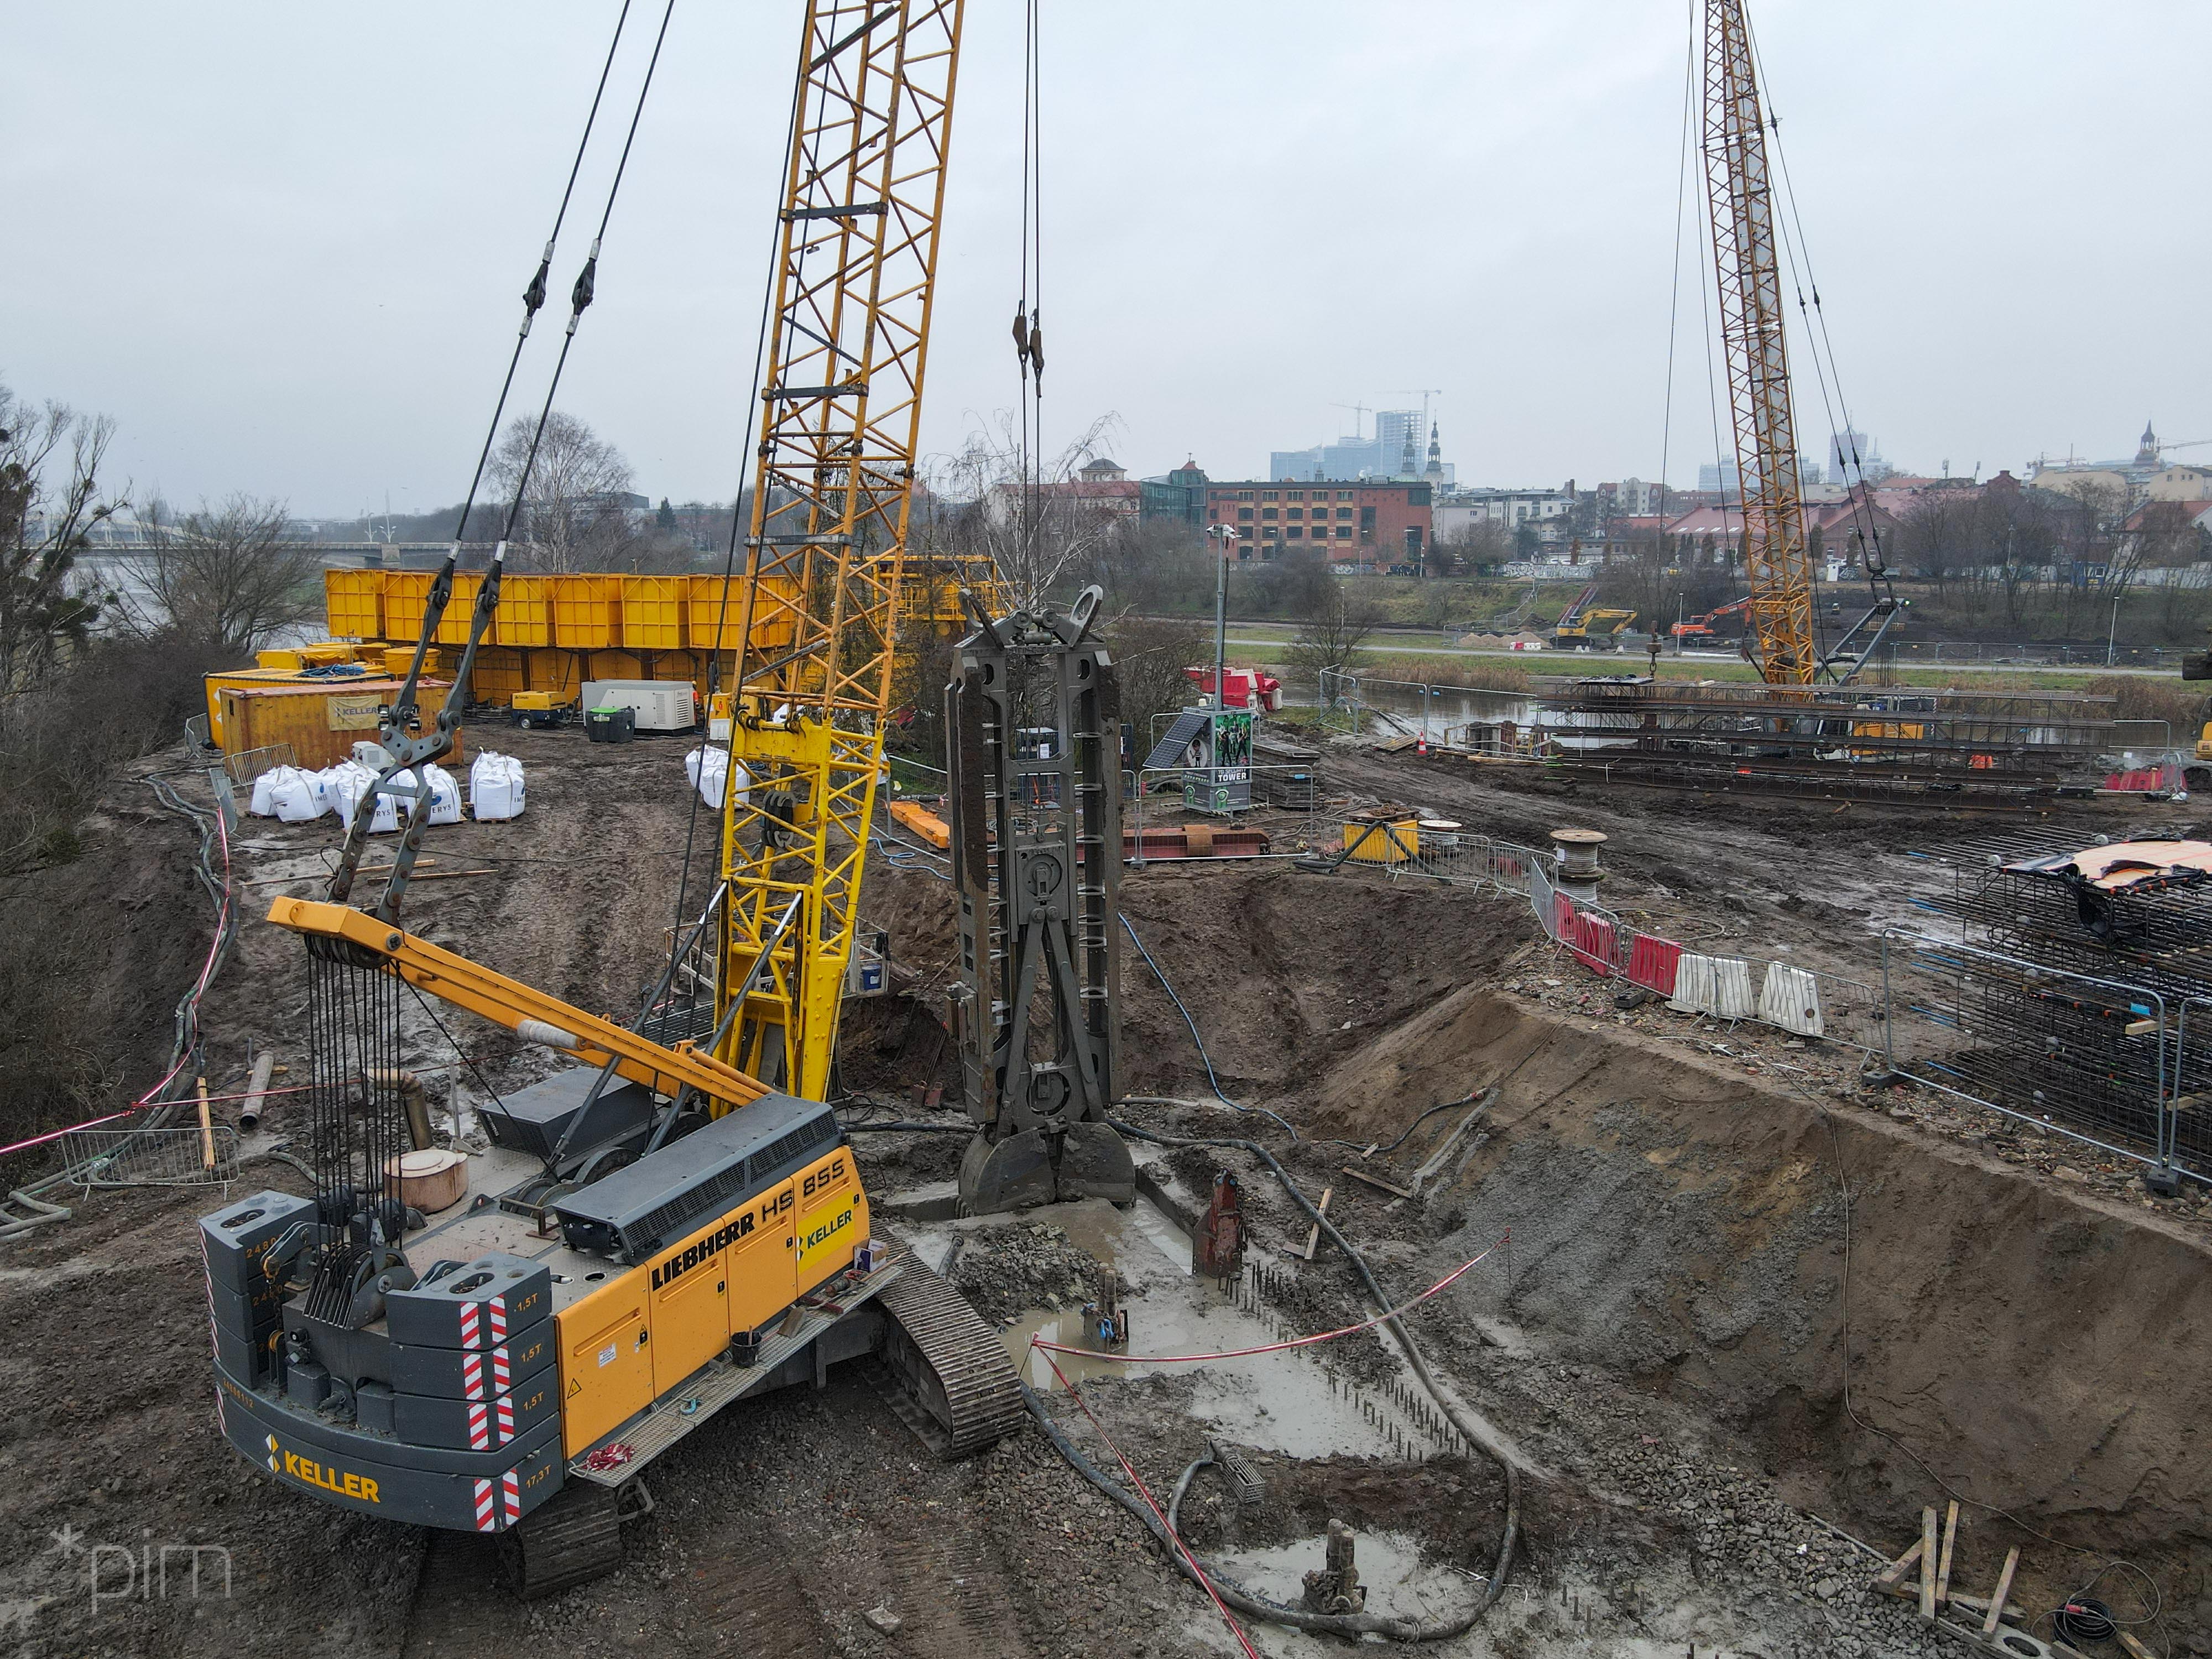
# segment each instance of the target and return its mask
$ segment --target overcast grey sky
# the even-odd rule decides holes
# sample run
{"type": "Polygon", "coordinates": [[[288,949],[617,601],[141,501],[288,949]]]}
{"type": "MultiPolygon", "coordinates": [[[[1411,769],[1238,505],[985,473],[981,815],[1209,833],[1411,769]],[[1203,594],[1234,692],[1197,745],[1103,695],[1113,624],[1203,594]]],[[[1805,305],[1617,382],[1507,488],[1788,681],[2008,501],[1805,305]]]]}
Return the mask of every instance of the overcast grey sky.
{"type": "MultiPolygon", "coordinates": [[[[1346,429],[1341,404],[1406,404],[1399,387],[1437,386],[1446,451],[1465,483],[1526,483],[1655,476],[1660,465],[1687,7],[1681,0],[1457,0],[1457,3],[1045,0],[1047,436],[1117,414],[1116,459],[1151,473],[1193,457],[1219,477],[1346,429]]],[[[418,511],[459,498],[616,8],[613,0],[341,6],[9,0],[0,6],[0,380],[118,419],[117,470],[180,502],[239,489],[289,498],[298,512],[418,511]]],[[[2147,415],[2169,441],[2212,437],[2211,224],[2202,186],[2212,7],[2159,0],[1753,0],[1754,20],[1852,412],[1892,459],[1921,468],[2020,467],[2040,452],[2128,452],[2147,415]]],[[[621,445],[654,497],[732,493],[799,6],[681,0],[561,404],[621,445]]],[[[1012,0],[970,0],[924,441],[945,451],[1015,393],[1006,323],[1016,290],[1020,11],[1012,0]]],[[[1713,452],[1698,305],[1711,278],[1688,263],[1669,471],[1684,483],[1713,452]]],[[[1826,424],[1800,351],[1799,425],[1808,451],[1825,451],[1826,424]]],[[[641,2],[617,85],[632,85],[659,4],[641,2]]],[[[564,294],[584,246],[572,229],[555,273],[564,294]]]]}

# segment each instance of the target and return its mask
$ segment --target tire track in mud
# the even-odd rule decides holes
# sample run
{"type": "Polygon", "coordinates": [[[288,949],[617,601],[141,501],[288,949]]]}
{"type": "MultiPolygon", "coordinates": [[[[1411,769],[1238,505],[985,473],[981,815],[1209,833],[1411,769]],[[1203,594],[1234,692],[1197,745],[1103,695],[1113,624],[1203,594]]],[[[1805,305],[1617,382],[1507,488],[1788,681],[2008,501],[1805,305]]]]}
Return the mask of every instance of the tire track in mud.
{"type": "Polygon", "coordinates": [[[829,1659],[835,1650],[799,1581],[788,1545],[774,1531],[758,1537],[733,1539],[712,1565],[694,1577],[690,1593],[705,1605],[702,1621],[717,1639],[714,1650],[746,1653],[771,1651],[796,1659],[829,1659]]]}
{"type": "Polygon", "coordinates": [[[890,1576],[899,1595],[892,1608],[906,1622],[899,1633],[923,1659],[1023,1659],[1029,1650],[1009,1626],[1009,1613],[1018,1603],[995,1547],[970,1524],[886,1540],[890,1576]]]}

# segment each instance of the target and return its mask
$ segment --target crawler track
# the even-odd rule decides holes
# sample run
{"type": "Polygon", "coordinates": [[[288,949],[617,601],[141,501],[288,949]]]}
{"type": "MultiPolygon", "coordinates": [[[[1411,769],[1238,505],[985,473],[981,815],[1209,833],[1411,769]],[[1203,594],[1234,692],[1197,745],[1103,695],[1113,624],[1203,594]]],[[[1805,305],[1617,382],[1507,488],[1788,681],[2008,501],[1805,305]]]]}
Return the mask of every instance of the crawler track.
{"type": "Polygon", "coordinates": [[[940,1458],[961,1458],[994,1443],[1018,1425],[1025,1415],[1016,1373],[999,1333],[946,1280],[914,1263],[877,1300],[892,1319],[884,1358],[891,1405],[940,1458]]]}

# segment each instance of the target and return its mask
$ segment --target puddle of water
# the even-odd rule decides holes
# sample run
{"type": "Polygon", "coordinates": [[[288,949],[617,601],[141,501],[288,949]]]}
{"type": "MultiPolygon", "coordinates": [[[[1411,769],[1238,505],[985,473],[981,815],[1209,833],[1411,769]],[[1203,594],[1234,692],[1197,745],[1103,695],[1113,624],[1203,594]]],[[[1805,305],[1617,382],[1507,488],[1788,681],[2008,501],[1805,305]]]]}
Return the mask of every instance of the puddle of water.
{"type": "MultiPolygon", "coordinates": [[[[1001,1217],[903,1226],[924,1261],[940,1266],[956,1235],[1043,1219],[1063,1229],[1073,1244],[1116,1269],[1128,1287],[1125,1298],[1131,1329],[1128,1352],[1137,1355],[1218,1352],[1267,1346],[1284,1339],[1271,1323],[1238,1306],[1210,1280],[1190,1275],[1190,1239],[1154,1206],[1143,1201],[1124,1212],[1103,1200],[1088,1200],[1001,1217]]],[[[1188,1374],[1196,1380],[1189,1415],[1206,1428],[1240,1444],[1300,1458],[1346,1455],[1387,1458],[1397,1455],[1389,1428],[1395,1424],[1410,1445],[1422,1443],[1380,1396],[1354,1397],[1310,1352],[1293,1350],[1188,1365],[1154,1365],[1073,1354],[1056,1355],[1061,1372],[1079,1386],[1088,1379],[1158,1372],[1188,1374]]],[[[1060,1387],[1043,1356],[1029,1346],[1033,1336],[1082,1346],[1087,1339],[1080,1308],[1030,1310],[1003,1332],[1009,1352],[1031,1386],[1046,1392],[1060,1387]]]]}

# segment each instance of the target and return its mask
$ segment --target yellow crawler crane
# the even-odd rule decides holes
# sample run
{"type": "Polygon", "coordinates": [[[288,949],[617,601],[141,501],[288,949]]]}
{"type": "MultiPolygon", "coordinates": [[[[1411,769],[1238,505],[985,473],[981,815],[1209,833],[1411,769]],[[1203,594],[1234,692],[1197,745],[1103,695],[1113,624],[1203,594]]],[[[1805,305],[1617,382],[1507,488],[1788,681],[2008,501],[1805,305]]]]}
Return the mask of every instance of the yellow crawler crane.
{"type": "Polygon", "coordinates": [[[1743,509],[1749,581],[1748,615],[1762,676],[1770,684],[1812,684],[1820,675],[1811,567],[1798,473],[1773,201],[1762,111],[1743,0],[1707,0],[1705,15],[1703,146],[1721,323],[1743,509]]]}
{"type": "Polygon", "coordinates": [[[729,601],[738,662],[731,686],[732,758],[750,786],[732,788],[720,865],[727,891],[717,986],[717,1015],[743,999],[719,1052],[733,1065],[806,1099],[826,1094],[890,707],[896,638],[903,616],[933,616],[960,574],[924,568],[907,544],[963,13],[961,0],[817,0],[809,6],[792,136],[748,550],[750,578],[729,601]],[[927,600],[902,607],[902,588],[919,576],[927,600]],[[794,927],[782,924],[794,896],[801,906],[794,927]]]}

